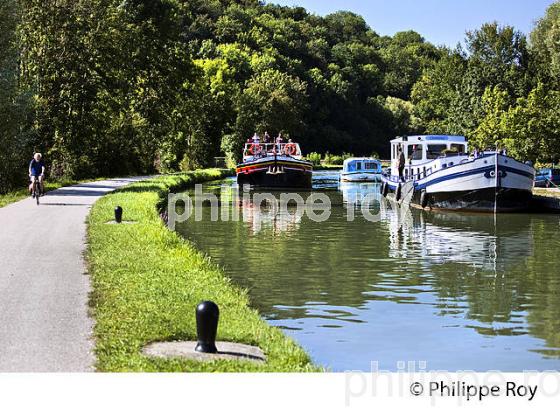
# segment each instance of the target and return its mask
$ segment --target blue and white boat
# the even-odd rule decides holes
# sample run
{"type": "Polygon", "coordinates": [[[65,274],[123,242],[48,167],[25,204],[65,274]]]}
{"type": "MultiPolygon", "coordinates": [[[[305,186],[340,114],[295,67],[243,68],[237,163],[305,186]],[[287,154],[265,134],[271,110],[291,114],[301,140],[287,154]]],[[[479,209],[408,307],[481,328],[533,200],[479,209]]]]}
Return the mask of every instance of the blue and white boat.
{"type": "Polygon", "coordinates": [[[371,182],[380,181],[382,172],[382,166],[379,160],[372,158],[349,158],[344,161],[341,173],[341,182],[371,182]]]}
{"type": "Polygon", "coordinates": [[[398,202],[405,202],[418,207],[429,209],[459,210],[493,212],[509,212],[527,209],[531,201],[535,169],[529,164],[520,162],[506,155],[505,152],[491,151],[468,153],[468,144],[466,138],[461,136],[434,135],[401,137],[391,141],[391,168],[382,177],[382,194],[398,202]],[[401,148],[407,161],[399,177],[398,159],[401,148]]]}

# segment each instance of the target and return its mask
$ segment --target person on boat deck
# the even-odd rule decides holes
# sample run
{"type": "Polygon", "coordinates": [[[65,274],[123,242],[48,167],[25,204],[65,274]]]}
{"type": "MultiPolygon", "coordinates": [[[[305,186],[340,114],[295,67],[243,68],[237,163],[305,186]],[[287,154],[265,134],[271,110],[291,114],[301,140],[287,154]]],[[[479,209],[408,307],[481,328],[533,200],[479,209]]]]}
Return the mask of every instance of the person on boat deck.
{"type": "Polygon", "coordinates": [[[411,163],[413,159],[415,159],[418,149],[417,145],[413,145],[412,150],[413,151],[411,155],[410,154],[409,162],[411,163]]]}
{"type": "Polygon", "coordinates": [[[256,132],[252,138],[253,143],[255,144],[259,144],[260,142],[260,138],[258,134],[256,132]]]}
{"type": "Polygon", "coordinates": [[[263,137],[263,142],[265,143],[269,143],[271,142],[271,138],[267,131],[265,131],[265,133],[263,137]]]}
{"type": "Polygon", "coordinates": [[[478,158],[479,154],[479,152],[477,148],[475,148],[473,152],[473,154],[474,158],[478,158]]]}
{"type": "Polygon", "coordinates": [[[399,175],[399,180],[404,181],[404,170],[406,162],[405,156],[403,152],[402,147],[399,147],[398,152],[398,159],[397,163],[399,175]]]}
{"type": "Polygon", "coordinates": [[[281,133],[279,133],[278,137],[276,139],[276,150],[277,148],[278,152],[281,152],[282,148],[282,146],[281,146],[284,142],[284,140],[281,133]]]}

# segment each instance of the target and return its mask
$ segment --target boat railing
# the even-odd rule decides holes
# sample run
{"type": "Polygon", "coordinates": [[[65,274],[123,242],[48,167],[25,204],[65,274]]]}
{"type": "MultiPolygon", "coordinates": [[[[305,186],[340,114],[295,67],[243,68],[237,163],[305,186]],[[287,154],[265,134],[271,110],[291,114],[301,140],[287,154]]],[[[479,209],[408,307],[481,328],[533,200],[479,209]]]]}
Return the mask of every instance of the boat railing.
{"type": "MultiPolygon", "coordinates": [[[[432,166],[415,174],[413,172],[414,165],[407,164],[405,168],[405,172],[402,178],[397,175],[392,175],[390,168],[383,174],[385,178],[392,182],[398,183],[421,180],[433,174],[447,169],[451,166],[460,165],[482,159],[490,156],[501,155],[501,153],[494,151],[485,151],[473,154],[462,153],[454,154],[448,157],[457,157],[464,156],[465,158],[461,161],[457,163],[451,163],[449,167],[445,164],[439,169],[434,170],[432,166]]],[[[443,159],[447,157],[442,155],[436,159],[443,159]]],[[[433,160],[429,162],[420,165],[425,165],[433,162],[433,160]]]]}
{"type": "Polygon", "coordinates": [[[289,142],[285,143],[267,143],[253,142],[251,143],[246,143],[243,153],[243,157],[263,158],[268,156],[281,155],[285,155],[300,159],[302,155],[300,147],[298,143],[289,142]]]}

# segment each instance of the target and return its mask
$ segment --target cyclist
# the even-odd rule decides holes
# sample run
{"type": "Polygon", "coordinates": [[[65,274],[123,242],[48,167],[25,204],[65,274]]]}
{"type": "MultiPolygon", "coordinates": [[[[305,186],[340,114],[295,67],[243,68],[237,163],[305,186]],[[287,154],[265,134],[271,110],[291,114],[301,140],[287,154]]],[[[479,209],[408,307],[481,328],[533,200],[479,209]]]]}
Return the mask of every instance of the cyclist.
{"type": "Polygon", "coordinates": [[[43,196],[45,191],[44,186],[45,165],[42,159],[42,154],[36,153],[31,161],[29,165],[29,175],[31,183],[30,182],[29,190],[31,194],[36,195],[33,191],[33,187],[37,178],[40,185],[41,196],[43,196]]]}

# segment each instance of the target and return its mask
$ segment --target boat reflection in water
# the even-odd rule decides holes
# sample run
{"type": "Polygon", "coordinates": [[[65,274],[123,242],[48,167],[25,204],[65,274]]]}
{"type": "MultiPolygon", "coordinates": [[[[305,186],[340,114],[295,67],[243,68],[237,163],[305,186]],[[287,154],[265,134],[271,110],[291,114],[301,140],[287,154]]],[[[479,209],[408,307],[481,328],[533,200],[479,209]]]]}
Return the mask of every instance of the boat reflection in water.
{"type": "Polygon", "coordinates": [[[269,202],[260,203],[260,201],[256,202],[251,195],[251,199],[241,199],[240,202],[243,220],[253,236],[262,231],[270,231],[274,236],[282,233],[289,233],[297,230],[302,221],[303,213],[296,210],[295,207],[283,206],[276,208],[269,202]]]}
{"type": "MultiPolygon", "coordinates": [[[[319,193],[331,193],[337,188],[338,179],[333,173],[325,172],[317,172],[313,184],[313,190],[292,192],[272,191],[244,191],[235,186],[231,187],[232,198],[237,198],[237,204],[241,210],[242,219],[249,228],[252,234],[256,234],[263,230],[276,234],[295,232],[299,227],[305,214],[305,204],[310,202],[310,197],[319,193]],[[265,198],[274,198],[274,202],[265,198]],[[299,198],[299,204],[293,197],[299,198]]],[[[349,200],[358,205],[362,196],[359,192],[361,188],[355,184],[352,188],[357,194],[349,200]]],[[[330,195],[328,204],[332,207],[338,207],[342,205],[339,199],[330,195]]],[[[368,186],[368,190],[377,187],[377,194],[379,184],[360,184],[368,186]]],[[[222,186],[222,191],[228,192],[228,186],[222,186]]]]}
{"type": "Polygon", "coordinates": [[[531,219],[524,215],[513,216],[517,223],[511,224],[512,215],[505,219],[491,215],[474,215],[454,213],[440,213],[412,212],[410,208],[404,210],[400,209],[383,208],[385,212],[393,214],[382,217],[389,226],[390,234],[389,256],[393,258],[422,258],[423,262],[429,265],[448,263],[457,263],[476,269],[503,271],[509,266],[533,254],[531,226],[531,219]]]}
{"type": "Polygon", "coordinates": [[[381,200],[383,199],[380,194],[380,183],[362,183],[340,182],[339,189],[343,196],[343,202],[346,204],[351,204],[358,206],[367,201],[374,200],[372,204],[374,206],[376,201],[379,206],[381,200]]]}
{"type": "Polygon", "coordinates": [[[438,213],[417,211],[409,206],[396,204],[383,198],[380,194],[380,184],[376,183],[349,184],[341,183],[340,187],[345,205],[359,207],[368,206],[378,212],[379,220],[388,226],[390,242],[388,256],[397,259],[419,259],[429,267],[431,264],[460,263],[472,268],[497,271],[506,269],[506,265],[510,265],[533,254],[533,246],[527,246],[528,242],[532,244],[531,218],[526,215],[494,215],[442,212],[438,213]],[[517,223],[511,224],[512,219],[517,223]]]}

